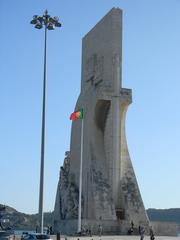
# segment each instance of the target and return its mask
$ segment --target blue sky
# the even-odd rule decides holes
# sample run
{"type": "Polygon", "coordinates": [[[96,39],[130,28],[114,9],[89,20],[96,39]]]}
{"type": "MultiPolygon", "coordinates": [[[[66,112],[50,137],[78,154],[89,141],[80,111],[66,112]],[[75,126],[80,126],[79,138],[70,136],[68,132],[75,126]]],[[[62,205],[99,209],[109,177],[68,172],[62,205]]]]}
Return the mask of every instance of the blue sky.
{"type": "Polygon", "coordinates": [[[26,1],[20,0],[13,1],[9,0],[0,0],[0,7],[0,117],[0,203],[6,204],[26,213],[34,213],[38,211],[40,154],[42,86],[43,74],[43,31],[36,30],[29,23],[34,14],[42,15],[46,8],[52,16],[59,16],[62,23],[62,28],[48,32],[47,108],[45,171],[45,192],[44,207],[45,211],[53,211],[59,174],[59,169],[63,162],[65,151],[69,150],[71,123],[68,117],[73,110],[80,91],[81,67],[81,39],[112,7],[123,8],[123,87],[132,88],[133,92],[133,102],[128,111],[126,125],[127,140],[131,157],[144,203],[146,208],[167,208],[180,207],[180,193],[179,189],[180,175],[180,112],[179,108],[180,100],[180,0],[93,0],[89,1],[79,0],[45,0],[41,1],[33,0],[26,1]]]}

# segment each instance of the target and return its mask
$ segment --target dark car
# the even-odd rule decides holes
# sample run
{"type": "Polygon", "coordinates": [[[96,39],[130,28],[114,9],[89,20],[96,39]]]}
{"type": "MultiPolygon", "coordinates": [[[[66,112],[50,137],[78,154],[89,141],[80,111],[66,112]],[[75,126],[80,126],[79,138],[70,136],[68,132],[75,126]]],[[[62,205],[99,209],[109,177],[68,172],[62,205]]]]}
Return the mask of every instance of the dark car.
{"type": "Polygon", "coordinates": [[[0,231],[0,240],[13,240],[13,234],[9,233],[11,232],[5,231],[0,231]]]}
{"type": "Polygon", "coordinates": [[[35,233],[31,233],[33,234],[25,234],[24,237],[23,235],[21,239],[24,240],[52,240],[49,235],[45,234],[35,233]]]}

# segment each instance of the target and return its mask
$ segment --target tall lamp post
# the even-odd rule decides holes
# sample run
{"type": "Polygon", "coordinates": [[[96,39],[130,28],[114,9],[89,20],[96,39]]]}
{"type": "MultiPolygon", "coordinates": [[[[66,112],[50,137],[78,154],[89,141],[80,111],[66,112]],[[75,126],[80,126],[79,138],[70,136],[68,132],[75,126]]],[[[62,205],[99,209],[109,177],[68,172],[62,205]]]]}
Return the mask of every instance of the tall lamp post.
{"type": "Polygon", "coordinates": [[[56,26],[57,27],[61,27],[61,23],[59,21],[58,17],[50,17],[52,16],[48,15],[48,11],[46,10],[43,16],[34,15],[32,20],[30,23],[35,25],[35,28],[40,29],[44,27],[45,31],[44,40],[44,69],[43,88],[43,94],[42,113],[42,127],[41,146],[41,155],[40,174],[40,179],[39,198],[39,216],[40,228],[40,232],[43,233],[43,205],[44,185],[44,159],[45,139],[45,113],[46,93],[46,60],[47,40],[47,30],[54,30],[56,26]]]}

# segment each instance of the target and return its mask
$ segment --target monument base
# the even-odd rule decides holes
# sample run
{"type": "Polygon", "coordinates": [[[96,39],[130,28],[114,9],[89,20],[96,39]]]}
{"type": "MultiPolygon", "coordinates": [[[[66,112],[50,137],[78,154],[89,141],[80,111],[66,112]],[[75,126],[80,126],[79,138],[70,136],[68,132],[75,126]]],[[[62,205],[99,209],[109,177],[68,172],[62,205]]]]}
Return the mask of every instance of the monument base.
{"type": "MultiPolygon", "coordinates": [[[[100,233],[100,225],[101,227],[101,234],[104,235],[127,235],[130,228],[131,228],[131,223],[130,225],[129,221],[123,220],[87,220],[83,219],[82,222],[82,234],[86,235],[87,232],[87,236],[89,232],[93,235],[99,235],[100,233]]],[[[74,235],[77,234],[77,228],[78,224],[77,220],[62,220],[60,221],[55,221],[54,224],[54,229],[56,233],[59,232],[62,234],[70,235],[74,235]]],[[[138,225],[134,227],[133,235],[139,234],[138,233],[138,225]]],[[[145,227],[146,230],[150,227],[142,225],[145,227]]]]}

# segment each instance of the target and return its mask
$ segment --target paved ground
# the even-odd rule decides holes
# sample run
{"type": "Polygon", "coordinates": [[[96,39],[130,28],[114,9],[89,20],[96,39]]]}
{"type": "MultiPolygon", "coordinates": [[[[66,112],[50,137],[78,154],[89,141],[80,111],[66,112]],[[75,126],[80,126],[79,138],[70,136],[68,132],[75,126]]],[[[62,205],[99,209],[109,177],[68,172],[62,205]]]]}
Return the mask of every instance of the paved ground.
{"type": "MultiPolygon", "coordinates": [[[[88,237],[73,237],[65,236],[61,236],[60,240],[79,240],[77,239],[82,240],[140,240],[140,236],[104,236],[100,237],[96,236],[88,237]]],[[[161,236],[155,236],[155,240],[180,240],[180,236],[178,237],[161,236]]],[[[145,235],[144,240],[150,240],[150,237],[145,235]]],[[[50,237],[54,240],[58,240],[56,238],[56,235],[54,235],[50,237]]],[[[21,240],[20,236],[16,236],[15,240],[21,240]]]]}
{"type": "MultiPolygon", "coordinates": [[[[79,238],[79,240],[140,240],[140,236],[104,236],[100,237],[94,236],[90,237],[69,237],[61,236],[61,240],[65,240],[66,237],[67,239],[68,240],[77,240],[79,238]]],[[[155,236],[155,240],[180,240],[180,237],[176,237],[162,236],[155,236]]],[[[150,240],[150,237],[145,235],[144,240],[150,240]]],[[[55,238],[53,238],[53,240],[57,239],[55,238]]]]}

